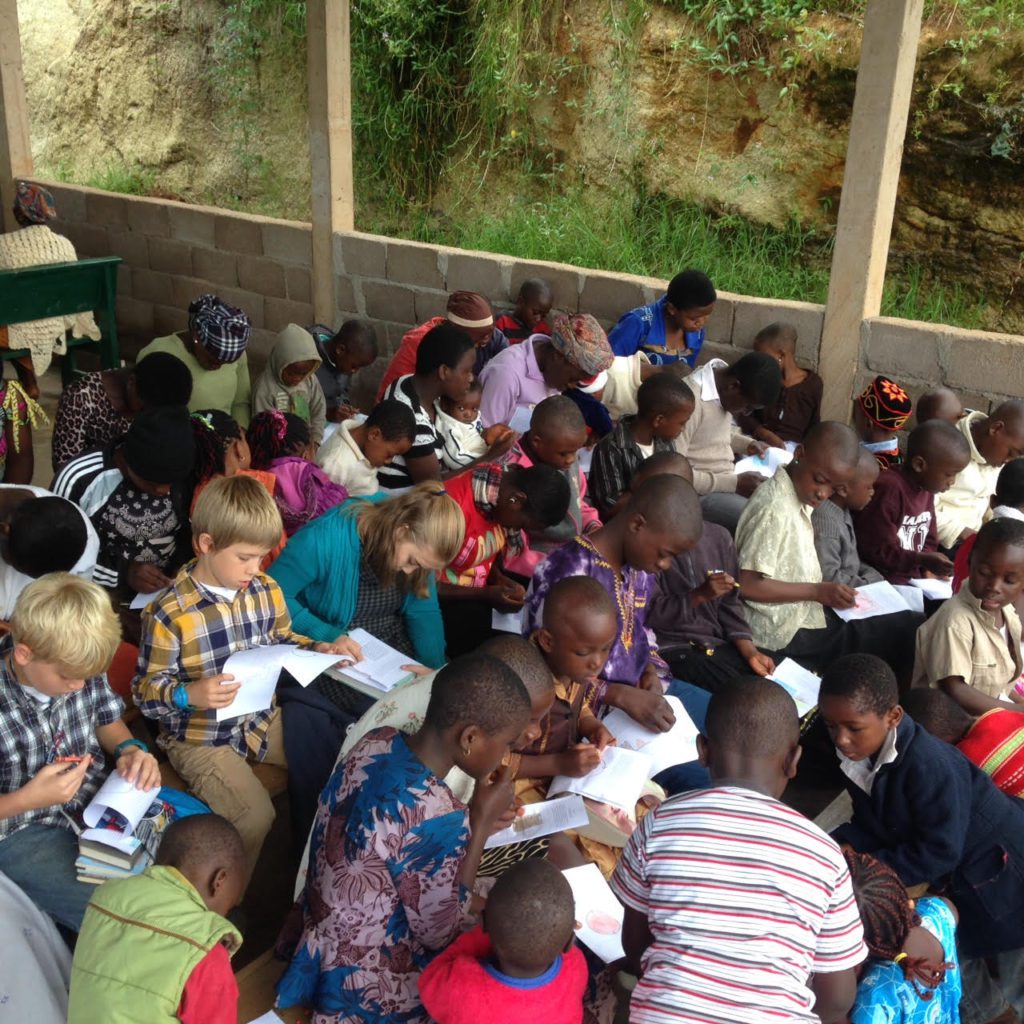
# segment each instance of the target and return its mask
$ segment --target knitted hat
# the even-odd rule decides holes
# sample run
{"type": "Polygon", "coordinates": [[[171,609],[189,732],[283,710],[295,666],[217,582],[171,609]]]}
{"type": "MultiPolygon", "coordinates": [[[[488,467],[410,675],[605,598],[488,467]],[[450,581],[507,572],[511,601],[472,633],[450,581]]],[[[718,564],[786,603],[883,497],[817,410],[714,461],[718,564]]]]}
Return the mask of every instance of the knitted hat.
{"type": "Polygon", "coordinates": [[[250,337],[251,325],[248,317],[243,310],[228,305],[212,294],[203,294],[189,305],[189,327],[194,337],[212,356],[223,364],[233,363],[241,358],[245,351],[250,337]]]}
{"type": "Polygon", "coordinates": [[[913,403],[906,391],[887,377],[877,376],[860,395],[857,400],[860,407],[867,419],[876,426],[884,430],[897,431],[905,425],[913,410],[913,403]]]}
{"type": "Polygon", "coordinates": [[[493,312],[487,299],[480,294],[468,291],[456,291],[450,295],[446,309],[446,319],[451,323],[460,327],[474,329],[493,325],[493,312]]]}
{"type": "Polygon", "coordinates": [[[582,371],[589,379],[611,367],[614,357],[604,330],[591,314],[575,314],[571,316],[556,314],[552,322],[551,341],[556,350],[563,354],[568,361],[582,371]]]}
{"type": "Polygon", "coordinates": [[[156,484],[180,483],[185,480],[192,469],[194,460],[194,445],[193,432],[187,407],[181,406],[166,406],[143,410],[134,418],[125,436],[122,451],[128,467],[141,479],[156,484]]]}

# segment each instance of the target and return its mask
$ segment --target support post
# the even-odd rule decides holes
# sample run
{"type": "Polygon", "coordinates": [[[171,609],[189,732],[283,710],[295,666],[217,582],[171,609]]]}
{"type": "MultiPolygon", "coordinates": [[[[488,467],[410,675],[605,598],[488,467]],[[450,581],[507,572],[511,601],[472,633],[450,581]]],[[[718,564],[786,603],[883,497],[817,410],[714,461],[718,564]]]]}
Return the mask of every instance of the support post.
{"type": "Polygon", "coordinates": [[[864,31],[851,122],[819,359],[818,371],[825,383],[821,417],[848,422],[860,354],[860,335],[862,320],[879,315],[912,90],[924,0],[869,0],[864,19],[864,31]]]}
{"type": "Polygon", "coordinates": [[[332,238],[335,232],[354,230],[354,196],[352,162],[350,25],[350,0],[309,0],[307,11],[308,78],[312,214],[312,291],[315,320],[332,326],[336,313],[332,238]]]}
{"type": "Polygon", "coordinates": [[[12,214],[16,179],[32,177],[33,168],[17,8],[17,0],[0,0],[0,205],[0,222],[7,231],[17,227],[12,214]]]}

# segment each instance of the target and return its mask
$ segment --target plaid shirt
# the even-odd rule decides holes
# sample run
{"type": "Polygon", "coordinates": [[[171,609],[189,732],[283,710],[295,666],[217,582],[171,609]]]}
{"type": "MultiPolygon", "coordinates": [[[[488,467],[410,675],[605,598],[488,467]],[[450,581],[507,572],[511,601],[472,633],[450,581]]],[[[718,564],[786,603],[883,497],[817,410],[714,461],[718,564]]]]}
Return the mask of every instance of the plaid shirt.
{"type": "MultiPolygon", "coordinates": [[[[624,492],[628,489],[632,476],[643,461],[644,456],[633,437],[630,425],[636,417],[625,417],[594,448],[588,481],[590,500],[603,515],[607,515],[624,492]]],[[[673,444],[655,436],[653,443],[653,453],[673,450],[673,444]]]]}
{"type": "Polygon", "coordinates": [[[11,662],[14,641],[8,635],[0,641],[0,793],[9,794],[21,788],[43,767],[55,757],[92,754],[93,760],[78,792],[67,804],[41,808],[0,820],[0,841],[29,824],[41,824],[70,828],[71,824],[64,811],[77,812],[87,804],[98,789],[105,773],[105,754],[96,738],[96,729],[119,720],[123,710],[122,700],[110,690],[105,675],[88,678],[81,690],[51,699],[47,704],[38,701],[17,681],[11,662]]]}
{"type": "Polygon", "coordinates": [[[260,573],[229,602],[219,597],[193,579],[194,561],[184,567],[162,597],[143,612],[141,644],[133,691],[135,702],[144,715],[160,724],[162,746],[168,737],[198,745],[229,745],[243,757],[253,755],[262,760],[266,753],[267,735],[274,708],[218,722],[214,709],[181,711],[173,704],[173,693],[178,685],[195,683],[205,676],[219,674],[230,654],[253,647],[287,643],[310,647],[314,641],[293,632],[283,593],[271,578],[260,573]]]}

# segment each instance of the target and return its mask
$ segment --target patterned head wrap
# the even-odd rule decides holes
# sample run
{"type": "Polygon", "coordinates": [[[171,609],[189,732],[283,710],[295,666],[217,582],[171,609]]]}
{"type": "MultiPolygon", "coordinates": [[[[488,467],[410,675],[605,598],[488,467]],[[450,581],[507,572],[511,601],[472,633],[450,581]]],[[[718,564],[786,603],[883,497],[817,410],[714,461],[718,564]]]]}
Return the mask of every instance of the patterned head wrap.
{"type": "Polygon", "coordinates": [[[248,317],[243,310],[228,305],[216,296],[205,293],[189,305],[189,327],[196,340],[215,358],[223,364],[233,363],[243,356],[249,340],[251,325],[248,317]]]}
{"type": "Polygon", "coordinates": [[[15,214],[23,221],[33,224],[44,224],[56,217],[56,210],[53,196],[50,192],[41,186],[24,181],[18,181],[16,188],[16,195],[14,205],[15,214]]]}
{"type": "Polygon", "coordinates": [[[588,378],[594,377],[611,366],[614,358],[604,330],[591,314],[577,314],[570,316],[560,313],[553,316],[551,341],[556,350],[563,354],[567,360],[582,371],[588,378]]]}
{"type": "Polygon", "coordinates": [[[885,376],[877,376],[860,395],[857,400],[861,409],[868,420],[881,429],[895,431],[900,430],[908,420],[913,410],[912,400],[903,388],[885,376]]]}
{"type": "Polygon", "coordinates": [[[486,327],[494,324],[493,313],[490,304],[484,296],[470,291],[456,291],[451,294],[448,300],[446,310],[446,319],[456,326],[473,329],[486,327]]]}

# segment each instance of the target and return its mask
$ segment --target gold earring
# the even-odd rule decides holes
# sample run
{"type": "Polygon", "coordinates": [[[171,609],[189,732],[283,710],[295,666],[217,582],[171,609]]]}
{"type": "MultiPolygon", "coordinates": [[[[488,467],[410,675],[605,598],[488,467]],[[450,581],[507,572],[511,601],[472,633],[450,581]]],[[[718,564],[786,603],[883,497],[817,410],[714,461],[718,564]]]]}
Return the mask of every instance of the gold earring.
{"type": "Polygon", "coordinates": [[[471,749],[467,747],[463,749],[463,752],[464,756],[469,756],[471,751],[469,750],[471,749]]]}

